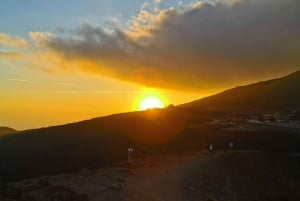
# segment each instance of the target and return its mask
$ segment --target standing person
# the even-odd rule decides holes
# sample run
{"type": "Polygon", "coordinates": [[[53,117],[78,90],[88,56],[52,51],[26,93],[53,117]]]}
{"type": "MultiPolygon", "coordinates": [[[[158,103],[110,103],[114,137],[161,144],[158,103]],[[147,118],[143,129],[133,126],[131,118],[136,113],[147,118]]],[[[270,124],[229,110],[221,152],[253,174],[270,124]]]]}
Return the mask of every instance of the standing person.
{"type": "Polygon", "coordinates": [[[129,147],[128,150],[128,162],[131,162],[132,158],[132,152],[134,151],[132,147],[129,147]]]}
{"type": "Polygon", "coordinates": [[[165,158],[166,152],[165,148],[163,147],[162,146],[160,150],[162,158],[165,158]]]}
{"type": "Polygon", "coordinates": [[[147,151],[145,147],[144,146],[141,150],[142,158],[142,160],[145,160],[146,158],[147,151]]]}
{"type": "Polygon", "coordinates": [[[231,141],[229,144],[229,150],[233,150],[234,144],[235,143],[231,141]]]}
{"type": "Polygon", "coordinates": [[[209,150],[212,154],[213,152],[213,144],[210,144],[209,146],[209,150]]]}

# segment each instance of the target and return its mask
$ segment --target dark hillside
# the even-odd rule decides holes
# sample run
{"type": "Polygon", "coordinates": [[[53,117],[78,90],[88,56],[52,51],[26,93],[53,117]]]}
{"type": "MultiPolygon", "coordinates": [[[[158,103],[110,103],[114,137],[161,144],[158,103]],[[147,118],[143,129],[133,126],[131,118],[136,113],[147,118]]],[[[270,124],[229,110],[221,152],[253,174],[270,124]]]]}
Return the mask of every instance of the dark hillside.
{"type": "Polygon", "coordinates": [[[0,127],[0,137],[2,137],[6,135],[12,134],[18,132],[16,130],[8,127],[0,127]]]}
{"type": "Polygon", "coordinates": [[[205,98],[181,105],[181,107],[197,110],[220,111],[242,111],[265,112],[272,112],[277,111],[282,112],[294,110],[300,108],[300,70],[287,76],[281,78],[257,83],[245,86],[242,86],[227,90],[221,93],[205,98]]]}

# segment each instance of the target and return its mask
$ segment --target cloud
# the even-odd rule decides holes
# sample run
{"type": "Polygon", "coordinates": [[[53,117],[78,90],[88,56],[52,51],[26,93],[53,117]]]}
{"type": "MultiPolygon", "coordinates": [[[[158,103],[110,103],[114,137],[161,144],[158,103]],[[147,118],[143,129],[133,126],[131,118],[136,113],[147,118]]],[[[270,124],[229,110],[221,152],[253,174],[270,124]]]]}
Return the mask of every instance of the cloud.
{"type": "Polygon", "coordinates": [[[22,57],[22,53],[21,52],[11,51],[0,51],[0,58],[11,59],[17,59],[22,57]]]}
{"type": "Polygon", "coordinates": [[[25,83],[23,82],[30,83],[34,83],[34,81],[25,79],[15,78],[11,78],[7,80],[11,81],[20,82],[21,82],[25,83]]]}
{"type": "Polygon", "coordinates": [[[30,39],[34,42],[34,46],[35,45],[38,47],[42,45],[44,41],[48,40],[49,38],[54,37],[54,34],[53,34],[49,32],[29,32],[29,35],[30,39]]]}
{"type": "MultiPolygon", "coordinates": [[[[38,42],[45,48],[65,61],[79,64],[82,69],[96,71],[101,74],[157,87],[176,88],[180,87],[201,90],[219,89],[266,78],[289,72],[296,69],[300,63],[300,0],[228,0],[212,3],[197,1],[188,5],[177,7],[161,8],[161,1],[155,1],[152,8],[145,4],[138,15],[132,18],[125,29],[117,28],[106,29],[85,24],[63,36],[39,37],[38,42]]],[[[63,68],[73,68],[65,64],[63,68]]],[[[32,37],[35,41],[38,37],[32,37]]]]}
{"type": "Polygon", "coordinates": [[[1,33],[0,31],[0,45],[10,46],[15,47],[19,47],[23,48],[27,46],[27,42],[23,39],[18,37],[9,35],[5,33],[1,33]]]}

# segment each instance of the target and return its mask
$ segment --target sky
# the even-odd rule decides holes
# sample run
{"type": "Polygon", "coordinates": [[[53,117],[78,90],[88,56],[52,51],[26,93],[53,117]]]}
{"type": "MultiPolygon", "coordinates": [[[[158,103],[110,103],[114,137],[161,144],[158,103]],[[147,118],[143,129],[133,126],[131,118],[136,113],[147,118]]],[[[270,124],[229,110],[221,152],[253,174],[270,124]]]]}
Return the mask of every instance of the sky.
{"type": "Polygon", "coordinates": [[[185,103],[236,86],[273,78],[299,70],[300,55],[300,2],[296,0],[180,0],[133,0],[129,1],[79,0],[68,1],[64,0],[43,1],[39,0],[1,0],[0,17],[0,126],[8,126],[18,129],[27,129],[67,123],[115,113],[137,110],[137,102],[145,96],[152,95],[163,97],[164,105],[185,103]]]}

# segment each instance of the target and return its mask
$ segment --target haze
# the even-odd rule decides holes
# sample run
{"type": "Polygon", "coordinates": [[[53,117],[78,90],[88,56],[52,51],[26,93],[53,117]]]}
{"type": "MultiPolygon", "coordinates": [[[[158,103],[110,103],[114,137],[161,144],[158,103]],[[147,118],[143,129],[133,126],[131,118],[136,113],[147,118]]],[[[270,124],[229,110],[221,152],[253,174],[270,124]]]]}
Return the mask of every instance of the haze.
{"type": "Polygon", "coordinates": [[[0,23],[0,125],[10,126],[19,129],[25,129],[66,123],[114,113],[137,110],[136,102],[142,96],[156,95],[164,98],[166,105],[183,103],[236,86],[281,76],[299,69],[300,33],[299,14],[300,2],[296,0],[251,0],[189,1],[159,0],[149,1],[135,0],[130,2],[113,0],[114,1],[77,0],[70,2],[65,0],[44,2],[36,0],[26,1],[5,0],[1,2],[0,23]]]}

